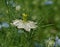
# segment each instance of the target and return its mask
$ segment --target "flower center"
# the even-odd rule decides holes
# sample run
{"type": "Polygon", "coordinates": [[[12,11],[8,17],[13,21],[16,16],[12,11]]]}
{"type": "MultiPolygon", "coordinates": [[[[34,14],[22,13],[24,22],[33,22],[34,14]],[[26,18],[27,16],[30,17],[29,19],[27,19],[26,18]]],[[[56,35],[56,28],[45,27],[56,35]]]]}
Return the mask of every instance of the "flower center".
{"type": "Polygon", "coordinates": [[[22,14],[23,18],[22,16],[23,20],[23,22],[26,22],[27,20],[28,15],[24,13],[22,14]]]}

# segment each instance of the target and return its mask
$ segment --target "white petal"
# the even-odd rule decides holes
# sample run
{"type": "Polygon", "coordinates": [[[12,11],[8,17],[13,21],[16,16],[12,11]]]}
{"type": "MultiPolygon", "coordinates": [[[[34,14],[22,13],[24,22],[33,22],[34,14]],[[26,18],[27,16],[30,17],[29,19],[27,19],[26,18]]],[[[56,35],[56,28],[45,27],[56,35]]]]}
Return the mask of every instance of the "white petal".
{"type": "Polygon", "coordinates": [[[28,24],[26,23],[24,23],[24,28],[26,31],[30,31],[30,28],[28,24]]]}
{"type": "Polygon", "coordinates": [[[23,28],[27,31],[30,32],[31,29],[29,28],[23,28]]]}
{"type": "Polygon", "coordinates": [[[18,28],[24,28],[24,24],[22,23],[18,23],[17,29],[18,28]]]}
{"type": "Polygon", "coordinates": [[[27,31],[30,31],[31,29],[36,28],[36,26],[34,22],[32,21],[27,21],[29,22],[25,23],[25,27],[23,28],[27,31]]]}
{"type": "Polygon", "coordinates": [[[13,25],[17,25],[15,24],[19,22],[19,21],[20,20],[13,20],[13,25]]]}
{"type": "Polygon", "coordinates": [[[14,20],[13,23],[13,25],[17,26],[17,28],[24,28],[24,24],[23,24],[22,20],[14,20]]]}
{"type": "Polygon", "coordinates": [[[26,24],[28,24],[30,28],[36,28],[36,23],[35,23],[31,21],[28,21],[30,22],[26,24]]]}

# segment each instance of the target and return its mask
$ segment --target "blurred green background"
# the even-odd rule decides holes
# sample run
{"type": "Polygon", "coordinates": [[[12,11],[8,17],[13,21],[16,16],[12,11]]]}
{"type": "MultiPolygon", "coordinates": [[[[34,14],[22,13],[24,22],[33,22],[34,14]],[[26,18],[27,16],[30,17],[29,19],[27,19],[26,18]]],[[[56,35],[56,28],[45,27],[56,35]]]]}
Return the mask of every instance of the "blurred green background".
{"type": "Polygon", "coordinates": [[[40,45],[44,45],[41,47],[48,47],[46,46],[45,45],[44,40],[50,38],[48,37],[53,37],[55,40],[56,34],[59,38],[60,36],[60,0],[0,0],[0,43],[0,47],[39,47],[38,44],[40,45]],[[37,26],[39,26],[34,30],[30,30],[32,31],[28,32],[22,29],[18,29],[14,26],[11,25],[10,22],[11,24],[13,20],[18,19],[22,19],[22,14],[25,13],[28,15],[28,20],[34,21],[37,22],[37,26]],[[9,24],[5,25],[8,27],[6,28],[1,26],[3,24],[1,23],[5,23],[4,22],[9,24]],[[20,8],[19,10],[16,10],[16,6],[18,6],[19,4],[20,8]],[[50,1],[52,2],[49,2],[50,1]]]}

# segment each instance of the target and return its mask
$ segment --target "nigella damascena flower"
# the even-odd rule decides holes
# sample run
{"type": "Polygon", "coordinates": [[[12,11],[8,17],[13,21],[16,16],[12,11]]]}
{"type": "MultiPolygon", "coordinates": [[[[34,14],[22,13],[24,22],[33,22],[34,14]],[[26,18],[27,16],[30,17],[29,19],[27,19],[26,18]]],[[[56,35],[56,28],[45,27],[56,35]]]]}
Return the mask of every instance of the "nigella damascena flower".
{"type": "Polygon", "coordinates": [[[0,25],[0,30],[2,27],[0,23],[0,25]]]}
{"type": "Polygon", "coordinates": [[[6,22],[2,22],[2,27],[8,28],[9,26],[10,25],[6,22]]]}
{"type": "Polygon", "coordinates": [[[60,39],[57,35],[56,40],[56,45],[59,46],[60,46],[60,39]]]}
{"type": "Polygon", "coordinates": [[[53,4],[53,1],[49,0],[50,1],[46,1],[45,4],[48,5],[53,4]]]}
{"type": "Polygon", "coordinates": [[[18,30],[19,29],[23,28],[24,30],[29,31],[32,29],[36,28],[37,27],[36,24],[38,23],[31,21],[23,22],[23,20],[14,20],[12,24],[15,26],[17,26],[18,30]]]}

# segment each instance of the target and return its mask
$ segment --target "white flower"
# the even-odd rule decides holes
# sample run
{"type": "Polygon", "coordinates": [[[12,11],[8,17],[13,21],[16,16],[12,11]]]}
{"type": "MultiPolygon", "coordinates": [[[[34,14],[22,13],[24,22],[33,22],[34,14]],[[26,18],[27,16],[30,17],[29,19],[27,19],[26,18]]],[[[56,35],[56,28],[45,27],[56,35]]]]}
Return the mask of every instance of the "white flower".
{"type": "Polygon", "coordinates": [[[23,20],[14,20],[12,24],[16,26],[17,26],[17,28],[21,29],[22,28],[27,31],[31,31],[29,30],[33,29],[37,27],[36,24],[38,24],[32,21],[23,22],[23,20]]]}
{"type": "Polygon", "coordinates": [[[55,43],[54,41],[50,36],[49,39],[45,40],[46,47],[53,47],[55,43]]]}
{"type": "Polygon", "coordinates": [[[56,42],[57,45],[60,46],[60,40],[59,38],[56,42]]]}
{"type": "Polygon", "coordinates": [[[19,5],[18,6],[17,4],[16,9],[18,12],[21,8],[21,6],[19,5]]]}

